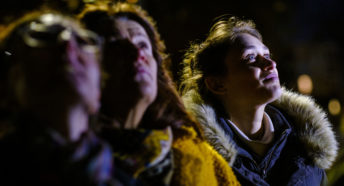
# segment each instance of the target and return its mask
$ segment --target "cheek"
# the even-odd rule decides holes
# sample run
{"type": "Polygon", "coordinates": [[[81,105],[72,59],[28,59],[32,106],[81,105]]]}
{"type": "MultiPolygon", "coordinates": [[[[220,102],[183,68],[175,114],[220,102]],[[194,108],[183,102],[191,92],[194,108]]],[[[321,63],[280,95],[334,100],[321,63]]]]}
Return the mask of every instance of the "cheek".
{"type": "Polygon", "coordinates": [[[153,71],[156,77],[157,80],[158,77],[158,67],[156,63],[156,61],[153,68],[153,71]]]}
{"type": "Polygon", "coordinates": [[[146,58],[150,59],[149,60],[149,65],[148,65],[150,70],[153,77],[153,80],[156,81],[157,81],[158,77],[158,65],[154,57],[150,56],[146,58]]]}
{"type": "Polygon", "coordinates": [[[260,85],[259,78],[259,71],[252,69],[247,69],[245,70],[244,70],[229,72],[225,80],[227,81],[226,84],[226,86],[230,89],[228,90],[233,90],[233,89],[250,91],[253,88],[255,88],[259,86],[260,85]]]}
{"type": "Polygon", "coordinates": [[[154,75],[154,82],[153,82],[155,87],[155,91],[157,92],[158,86],[158,67],[156,62],[154,60],[154,65],[152,67],[152,71],[154,75]]]}
{"type": "Polygon", "coordinates": [[[260,69],[258,68],[253,67],[249,67],[249,68],[242,72],[242,76],[244,76],[244,78],[245,78],[247,82],[251,82],[254,83],[254,82],[258,83],[259,81],[260,73],[260,69]]]}
{"type": "Polygon", "coordinates": [[[154,100],[156,96],[158,92],[158,66],[155,60],[153,60],[153,62],[151,66],[151,71],[153,76],[153,80],[151,84],[152,92],[153,95],[151,96],[155,97],[153,98],[154,100]]]}
{"type": "Polygon", "coordinates": [[[93,64],[88,67],[89,68],[89,72],[88,70],[90,81],[91,81],[93,85],[98,86],[100,83],[100,70],[98,66],[99,65],[93,64]]]}
{"type": "Polygon", "coordinates": [[[97,64],[93,64],[88,67],[89,69],[88,74],[90,86],[89,89],[90,89],[89,92],[94,98],[98,100],[100,96],[100,70],[97,64]]]}

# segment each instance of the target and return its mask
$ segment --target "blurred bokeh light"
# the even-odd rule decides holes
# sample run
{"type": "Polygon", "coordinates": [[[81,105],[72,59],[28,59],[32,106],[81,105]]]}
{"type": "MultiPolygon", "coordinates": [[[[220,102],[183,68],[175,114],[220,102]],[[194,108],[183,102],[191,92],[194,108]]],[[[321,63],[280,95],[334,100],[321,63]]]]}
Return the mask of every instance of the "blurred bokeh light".
{"type": "Polygon", "coordinates": [[[139,1],[137,0],[127,0],[128,3],[137,3],[139,1]]]}
{"type": "Polygon", "coordinates": [[[341,105],[338,99],[331,99],[328,104],[328,109],[330,114],[336,116],[334,115],[339,115],[341,111],[341,105]]]}
{"type": "Polygon", "coordinates": [[[299,92],[305,94],[311,94],[313,89],[313,84],[312,80],[310,76],[306,74],[302,74],[304,75],[300,75],[297,80],[297,84],[299,92]]]}

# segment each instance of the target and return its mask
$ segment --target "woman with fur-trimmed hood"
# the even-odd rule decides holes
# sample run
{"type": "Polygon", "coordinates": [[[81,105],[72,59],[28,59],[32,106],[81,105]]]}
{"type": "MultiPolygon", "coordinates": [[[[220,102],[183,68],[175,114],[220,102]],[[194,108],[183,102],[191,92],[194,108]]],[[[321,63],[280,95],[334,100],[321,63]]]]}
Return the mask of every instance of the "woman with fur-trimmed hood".
{"type": "Polygon", "coordinates": [[[241,185],[320,185],[326,183],[326,177],[324,169],[328,169],[335,159],[338,147],[331,125],[322,109],[317,106],[311,98],[291,92],[280,86],[276,62],[270,58],[270,51],[263,43],[260,33],[256,30],[253,22],[241,20],[234,17],[223,17],[211,28],[209,36],[203,43],[193,45],[186,55],[184,62],[183,81],[180,86],[184,102],[188,110],[192,112],[201,124],[208,142],[223,156],[232,167],[241,185]]]}

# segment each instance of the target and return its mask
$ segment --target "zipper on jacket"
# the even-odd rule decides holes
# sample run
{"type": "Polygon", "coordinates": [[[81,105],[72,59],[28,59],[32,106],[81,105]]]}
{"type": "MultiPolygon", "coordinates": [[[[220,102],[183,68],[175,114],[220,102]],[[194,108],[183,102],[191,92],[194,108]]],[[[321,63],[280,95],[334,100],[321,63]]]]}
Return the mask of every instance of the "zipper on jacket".
{"type": "MultiPolygon", "coordinates": [[[[275,146],[273,150],[270,154],[268,161],[265,166],[263,170],[262,171],[262,175],[263,179],[265,179],[267,175],[266,172],[267,169],[271,161],[272,155],[276,149],[279,144],[275,145],[275,146]]],[[[281,143],[284,139],[286,136],[286,131],[283,131],[282,136],[282,137],[279,143],[281,143]]]]}

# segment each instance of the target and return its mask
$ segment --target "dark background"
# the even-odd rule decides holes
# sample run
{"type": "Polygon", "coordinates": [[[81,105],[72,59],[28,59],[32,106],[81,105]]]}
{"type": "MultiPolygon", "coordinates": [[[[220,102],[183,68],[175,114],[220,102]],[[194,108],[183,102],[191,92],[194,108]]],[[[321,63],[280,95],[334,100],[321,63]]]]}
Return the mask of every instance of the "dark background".
{"type": "MultiPolygon", "coordinates": [[[[161,35],[164,40],[172,60],[171,70],[173,71],[174,79],[178,85],[179,80],[178,73],[181,69],[181,62],[185,51],[192,42],[204,40],[216,17],[226,14],[234,15],[243,18],[253,20],[263,36],[264,42],[270,49],[280,74],[281,83],[288,88],[297,91],[297,78],[302,74],[308,74],[313,80],[313,90],[310,95],[327,111],[329,100],[336,99],[344,106],[344,70],[343,66],[344,50],[344,37],[343,33],[344,23],[344,0],[216,0],[129,0],[143,6],[156,21],[161,35]]],[[[23,12],[37,8],[44,2],[49,2],[61,10],[70,10],[74,13],[78,12],[82,6],[82,0],[8,0],[1,2],[0,9],[0,29],[16,17],[20,16],[23,12]]],[[[344,114],[343,107],[339,115],[328,115],[333,124],[339,141],[343,146],[344,124],[344,114]]],[[[337,161],[338,167],[344,160],[343,155],[337,161]]],[[[336,165],[333,170],[337,169],[336,165]]],[[[344,170],[339,170],[344,173],[344,170]]]]}
{"type": "MultiPolygon", "coordinates": [[[[343,0],[265,0],[264,1],[244,0],[233,1],[229,0],[139,0],[138,3],[144,7],[156,21],[162,37],[165,41],[168,51],[172,58],[172,69],[174,73],[174,79],[178,83],[178,71],[180,71],[182,58],[185,51],[189,46],[191,42],[204,41],[210,28],[214,22],[215,18],[225,14],[235,15],[241,18],[250,19],[256,23],[258,29],[263,36],[264,43],[269,47],[275,61],[280,74],[281,83],[288,88],[298,91],[297,86],[297,78],[302,74],[307,74],[312,78],[313,84],[313,90],[311,94],[322,107],[327,110],[329,99],[338,99],[341,104],[344,104],[344,70],[343,66],[344,48],[344,37],[343,33],[344,23],[344,18],[343,13],[344,7],[343,0]]],[[[340,115],[328,116],[334,124],[339,137],[340,122],[344,127],[344,121],[343,110],[340,115]]]]}
{"type": "MultiPolygon", "coordinates": [[[[251,0],[161,0],[139,0],[138,3],[144,7],[156,21],[160,32],[166,44],[168,51],[172,58],[172,68],[174,72],[174,77],[177,82],[179,80],[177,72],[180,71],[182,58],[185,51],[189,46],[191,42],[204,40],[216,17],[226,14],[234,15],[243,18],[253,20],[256,24],[258,29],[263,36],[264,43],[269,47],[274,59],[277,63],[281,81],[286,87],[297,91],[297,78],[302,74],[308,74],[313,80],[313,89],[311,96],[315,97],[317,102],[327,109],[329,100],[334,98],[344,105],[344,70],[343,66],[344,50],[344,29],[344,15],[343,17],[344,4],[342,0],[268,0],[261,1],[251,0]]],[[[340,122],[343,112],[339,115],[334,116],[328,115],[335,126],[339,127],[340,122]]]]}
{"type": "MultiPolygon", "coordinates": [[[[302,74],[310,75],[313,83],[313,91],[309,94],[328,112],[328,104],[331,99],[336,99],[344,106],[344,21],[344,0],[338,0],[226,0],[139,0],[138,3],[144,7],[156,21],[161,35],[172,58],[172,69],[177,85],[179,80],[178,73],[181,69],[181,63],[185,50],[189,47],[190,43],[204,40],[216,17],[226,14],[234,15],[243,18],[253,20],[263,37],[264,42],[269,48],[272,54],[272,58],[277,62],[281,83],[288,88],[298,92],[297,79],[302,74]]],[[[340,151],[336,163],[328,172],[329,186],[336,182],[340,185],[344,185],[344,150],[340,151]]],[[[342,107],[340,113],[336,115],[327,115],[333,124],[341,149],[344,144],[344,108],[342,107]]]]}
{"type": "Polygon", "coordinates": [[[193,0],[184,1],[180,0],[140,0],[139,2],[152,16],[156,21],[160,32],[172,57],[174,70],[178,69],[184,50],[188,48],[191,41],[204,40],[215,18],[224,14],[234,15],[243,18],[253,20],[256,24],[258,29],[263,35],[264,42],[270,49],[273,55],[273,58],[277,61],[282,83],[289,88],[296,88],[296,78],[301,74],[308,74],[312,77],[314,85],[314,90],[312,95],[321,97],[336,98],[341,99],[343,88],[343,75],[341,72],[342,65],[340,57],[343,50],[343,44],[344,39],[342,27],[344,26],[343,16],[341,11],[344,10],[342,1],[338,0],[308,0],[274,1],[270,0],[260,1],[240,0],[242,1],[216,0],[207,1],[193,0]]]}

